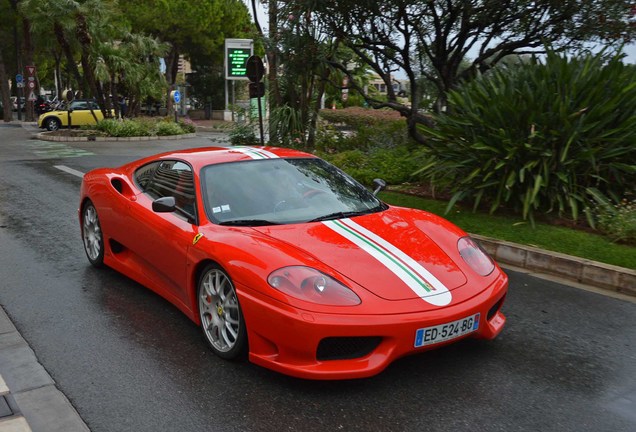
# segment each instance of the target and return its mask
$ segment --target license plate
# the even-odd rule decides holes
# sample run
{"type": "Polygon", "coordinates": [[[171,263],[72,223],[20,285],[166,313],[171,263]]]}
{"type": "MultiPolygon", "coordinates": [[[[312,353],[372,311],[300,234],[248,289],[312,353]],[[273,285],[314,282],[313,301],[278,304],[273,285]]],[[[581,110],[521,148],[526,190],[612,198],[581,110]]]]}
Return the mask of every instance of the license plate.
{"type": "Polygon", "coordinates": [[[414,346],[415,348],[451,340],[473,332],[477,330],[479,326],[480,315],[478,312],[477,314],[455,321],[435,326],[418,329],[416,332],[414,346]]]}

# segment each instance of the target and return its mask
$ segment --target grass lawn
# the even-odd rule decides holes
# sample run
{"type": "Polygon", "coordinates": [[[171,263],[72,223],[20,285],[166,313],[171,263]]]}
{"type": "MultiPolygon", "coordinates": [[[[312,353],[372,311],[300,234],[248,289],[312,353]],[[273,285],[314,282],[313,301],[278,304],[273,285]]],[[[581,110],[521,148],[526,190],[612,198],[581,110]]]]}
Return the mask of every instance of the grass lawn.
{"type": "Polygon", "coordinates": [[[463,209],[457,206],[449,214],[444,214],[447,204],[446,202],[429,199],[393,192],[382,192],[379,198],[392,205],[421,209],[441,216],[451,221],[466,231],[472,233],[571,255],[631,269],[636,269],[636,247],[616,244],[599,235],[563,227],[537,223],[535,228],[520,218],[515,219],[508,216],[492,215],[485,213],[473,213],[471,209],[463,209]]]}

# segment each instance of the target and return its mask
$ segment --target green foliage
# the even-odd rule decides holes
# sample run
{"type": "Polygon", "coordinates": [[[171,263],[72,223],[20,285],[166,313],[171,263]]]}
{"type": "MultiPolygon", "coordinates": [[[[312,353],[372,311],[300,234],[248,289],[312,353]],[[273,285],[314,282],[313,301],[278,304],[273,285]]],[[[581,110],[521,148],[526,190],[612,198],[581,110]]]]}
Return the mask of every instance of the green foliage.
{"type": "Polygon", "coordinates": [[[188,118],[182,118],[184,119],[180,119],[178,123],[184,133],[195,133],[196,131],[196,126],[194,122],[188,118]]]}
{"type": "Polygon", "coordinates": [[[136,120],[127,119],[123,120],[111,119],[104,119],[94,126],[95,130],[102,132],[107,136],[116,137],[158,136],[179,135],[190,133],[194,126],[184,122],[176,123],[169,119],[151,120],[146,119],[144,120],[136,120]]]}
{"type": "Polygon", "coordinates": [[[229,137],[231,145],[260,145],[260,142],[255,133],[253,126],[247,123],[236,123],[234,127],[229,131],[229,137]]]}
{"type": "Polygon", "coordinates": [[[306,141],[305,126],[301,118],[301,112],[288,105],[282,105],[274,109],[270,115],[269,129],[270,143],[281,146],[297,148],[304,148],[306,141]]]}
{"type": "Polygon", "coordinates": [[[398,122],[403,128],[405,125],[404,121],[396,111],[388,109],[375,109],[354,107],[343,109],[325,109],[320,111],[320,117],[324,120],[328,122],[337,124],[341,123],[356,129],[361,129],[365,127],[383,124],[390,122],[398,122]]]}
{"type": "Polygon", "coordinates": [[[488,203],[491,213],[503,206],[514,209],[533,222],[535,212],[569,214],[576,220],[582,211],[593,224],[589,191],[593,187],[602,195],[615,197],[624,196],[627,188],[636,184],[636,78],[634,66],[625,66],[616,56],[605,63],[603,54],[572,58],[549,53],[544,65],[536,59],[520,67],[500,68],[469,83],[449,95],[448,113],[435,116],[436,127],[421,127],[420,131],[428,138],[429,151],[421,163],[419,171],[436,183],[445,186],[454,193],[449,208],[458,200],[471,201],[476,209],[481,203],[488,203]]]}
{"type": "Polygon", "coordinates": [[[179,124],[172,121],[161,121],[156,123],[154,130],[154,133],[158,136],[162,136],[179,135],[185,133],[183,129],[181,128],[179,124]]]}
{"type": "Polygon", "coordinates": [[[629,200],[625,198],[618,203],[614,204],[600,197],[596,196],[598,206],[595,211],[599,229],[612,241],[636,245],[636,199],[629,200]]]}
{"type": "Polygon", "coordinates": [[[395,148],[374,148],[367,152],[359,150],[349,150],[333,154],[321,154],[325,159],[342,169],[361,183],[365,185],[372,185],[374,178],[382,178],[389,184],[400,184],[413,179],[411,175],[415,170],[417,166],[412,154],[406,147],[402,146],[395,148]]]}
{"type": "Polygon", "coordinates": [[[344,170],[363,184],[371,185],[374,178],[382,178],[390,184],[400,184],[414,179],[412,173],[418,168],[416,156],[420,151],[409,138],[404,124],[400,121],[378,122],[365,119],[365,125],[352,132],[346,134],[327,124],[320,129],[317,135],[316,147],[322,157],[344,170]]]}
{"type": "Polygon", "coordinates": [[[377,148],[396,148],[402,146],[409,148],[415,147],[415,143],[409,138],[404,120],[400,119],[394,111],[351,108],[346,110],[321,110],[321,118],[329,121],[319,129],[315,148],[324,152],[330,153],[355,149],[366,151],[377,148]]]}
{"type": "Polygon", "coordinates": [[[95,127],[96,130],[104,132],[107,136],[118,137],[149,136],[151,135],[151,131],[149,125],[135,120],[127,120],[105,119],[98,123],[95,127]]]}

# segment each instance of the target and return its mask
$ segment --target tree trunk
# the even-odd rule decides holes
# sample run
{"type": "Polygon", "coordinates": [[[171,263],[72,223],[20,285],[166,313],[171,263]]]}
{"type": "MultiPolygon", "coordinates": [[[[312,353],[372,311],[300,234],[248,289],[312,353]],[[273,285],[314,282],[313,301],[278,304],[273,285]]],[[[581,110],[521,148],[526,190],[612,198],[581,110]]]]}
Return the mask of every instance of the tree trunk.
{"type": "Polygon", "coordinates": [[[2,54],[2,50],[0,50],[0,92],[3,108],[3,122],[10,122],[12,119],[12,104],[10,98],[10,92],[9,83],[3,58],[2,54]]]}
{"type": "Polygon", "coordinates": [[[313,109],[310,114],[310,121],[308,129],[308,133],[307,144],[308,149],[313,150],[315,146],[315,140],[317,124],[319,113],[321,106],[322,98],[325,92],[326,84],[330,74],[330,70],[328,67],[324,67],[318,83],[318,90],[316,95],[315,104],[313,109]]]}
{"type": "MultiPolygon", "coordinates": [[[[23,49],[22,57],[26,65],[34,65],[34,48],[32,42],[29,20],[23,17],[22,19],[23,29],[23,38],[22,51],[23,49]]],[[[34,105],[34,101],[28,99],[29,94],[26,94],[25,100],[26,104],[25,109],[25,121],[35,121],[34,105]]],[[[39,87],[38,90],[34,91],[36,98],[39,94],[39,87]]],[[[30,94],[30,91],[26,92],[30,94]]]]}
{"type": "MultiPolygon", "coordinates": [[[[86,17],[79,12],[76,16],[76,35],[81,47],[81,62],[84,74],[91,96],[96,97],[104,118],[112,118],[111,105],[110,100],[106,100],[101,84],[97,82],[94,71],[93,65],[90,59],[90,48],[92,43],[92,39],[88,29],[88,25],[86,21],[86,17]]],[[[91,113],[97,123],[97,118],[91,109],[91,113]]]]}
{"type": "MultiPolygon", "coordinates": [[[[82,78],[73,55],[72,49],[66,38],[63,27],[57,22],[54,25],[54,32],[58,43],[62,49],[64,54],[66,58],[67,66],[67,70],[71,73],[73,77],[76,81],[78,86],[82,86],[82,91],[87,92],[86,84],[82,78]]],[[[63,91],[62,89],[59,90],[63,91]]]]}
{"type": "Polygon", "coordinates": [[[270,1],[268,9],[269,15],[269,48],[267,51],[267,56],[269,68],[268,80],[269,88],[269,97],[270,113],[282,103],[281,98],[280,91],[278,86],[277,73],[278,60],[277,56],[278,30],[278,1],[270,1]]]}

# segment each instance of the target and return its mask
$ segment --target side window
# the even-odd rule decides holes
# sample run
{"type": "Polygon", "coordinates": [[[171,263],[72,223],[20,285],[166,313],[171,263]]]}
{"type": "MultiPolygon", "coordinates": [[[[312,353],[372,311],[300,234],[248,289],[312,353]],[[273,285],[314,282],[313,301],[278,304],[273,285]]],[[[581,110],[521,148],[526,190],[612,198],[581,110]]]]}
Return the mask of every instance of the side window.
{"type": "Polygon", "coordinates": [[[144,189],[145,192],[155,199],[161,197],[172,196],[175,198],[177,210],[188,218],[195,218],[196,214],[195,197],[195,190],[192,170],[188,164],[178,161],[161,161],[144,189]]]}
{"type": "Polygon", "coordinates": [[[138,168],[134,175],[134,179],[137,185],[142,191],[146,192],[149,182],[160,163],[161,162],[153,162],[138,168]]]}
{"type": "Polygon", "coordinates": [[[99,106],[96,102],[92,101],[89,102],[89,107],[86,109],[100,110],[99,106]]]}
{"type": "Polygon", "coordinates": [[[88,109],[88,105],[86,101],[74,101],[76,102],[72,102],[71,107],[74,110],[84,110],[88,109]]]}

